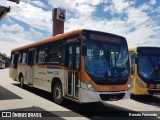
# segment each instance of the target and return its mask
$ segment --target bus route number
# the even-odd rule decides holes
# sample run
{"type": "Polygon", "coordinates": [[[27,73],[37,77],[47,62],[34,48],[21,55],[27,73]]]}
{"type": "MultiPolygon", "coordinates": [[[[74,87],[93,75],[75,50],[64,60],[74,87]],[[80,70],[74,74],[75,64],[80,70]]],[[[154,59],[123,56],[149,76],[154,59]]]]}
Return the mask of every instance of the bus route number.
{"type": "Polygon", "coordinates": [[[54,75],[59,75],[59,71],[54,71],[54,75]]]}

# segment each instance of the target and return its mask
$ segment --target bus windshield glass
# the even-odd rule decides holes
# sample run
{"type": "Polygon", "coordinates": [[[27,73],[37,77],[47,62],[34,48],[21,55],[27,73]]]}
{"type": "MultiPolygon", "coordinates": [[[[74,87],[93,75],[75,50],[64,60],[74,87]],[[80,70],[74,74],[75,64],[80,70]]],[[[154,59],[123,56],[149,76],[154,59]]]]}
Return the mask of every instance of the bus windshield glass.
{"type": "MultiPolygon", "coordinates": [[[[160,56],[159,52],[157,55],[154,51],[155,50],[150,50],[150,51],[148,54],[147,52],[143,50],[143,51],[141,50],[138,54],[138,73],[139,75],[145,82],[150,83],[156,83],[154,82],[158,83],[156,82],[160,83],[160,56]],[[150,52],[152,51],[153,53],[150,52]]],[[[160,50],[159,51],[160,53],[160,50]]]]}
{"type": "Polygon", "coordinates": [[[111,43],[103,41],[98,41],[92,40],[94,41],[87,41],[86,44],[87,53],[85,57],[85,69],[89,76],[93,79],[95,83],[100,84],[123,84],[127,82],[129,74],[130,73],[129,66],[128,51],[127,44],[122,45],[122,44],[111,43]]]}

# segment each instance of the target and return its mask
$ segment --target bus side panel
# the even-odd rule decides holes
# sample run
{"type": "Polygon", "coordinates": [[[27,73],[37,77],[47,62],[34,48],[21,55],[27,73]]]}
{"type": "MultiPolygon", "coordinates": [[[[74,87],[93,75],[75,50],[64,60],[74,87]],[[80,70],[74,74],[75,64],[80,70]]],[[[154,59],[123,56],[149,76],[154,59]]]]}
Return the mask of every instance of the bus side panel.
{"type": "Polygon", "coordinates": [[[39,65],[35,67],[34,72],[34,78],[33,85],[34,87],[42,89],[46,91],[51,92],[51,90],[52,82],[53,78],[59,78],[61,81],[63,87],[64,83],[64,70],[62,69],[57,69],[53,67],[53,68],[46,65],[39,65]]]}
{"type": "Polygon", "coordinates": [[[9,71],[10,76],[12,79],[17,81],[18,80],[17,77],[17,69],[15,69],[13,64],[10,64],[10,68],[9,71]]]}
{"type": "Polygon", "coordinates": [[[13,65],[14,64],[10,64],[9,74],[10,78],[14,79],[13,70],[14,70],[13,65]]]}
{"type": "MultiPolygon", "coordinates": [[[[24,84],[27,84],[27,64],[18,64],[18,74],[17,75],[19,79],[21,73],[21,75],[22,75],[24,80],[24,84]]],[[[17,81],[19,81],[18,79],[17,81]]]]}
{"type": "Polygon", "coordinates": [[[44,89],[41,87],[41,83],[43,79],[42,79],[44,75],[43,70],[42,72],[42,68],[41,68],[37,65],[35,66],[34,67],[34,75],[33,82],[33,86],[37,88],[44,89]]]}
{"type": "Polygon", "coordinates": [[[48,80],[46,83],[47,86],[44,86],[46,90],[51,91],[52,81],[54,78],[58,78],[61,82],[62,84],[62,88],[64,91],[64,86],[65,84],[64,79],[65,81],[64,77],[65,71],[64,69],[55,68],[51,69],[53,68],[49,68],[49,70],[48,68],[46,73],[47,75],[43,78],[46,80],[48,80]]]}

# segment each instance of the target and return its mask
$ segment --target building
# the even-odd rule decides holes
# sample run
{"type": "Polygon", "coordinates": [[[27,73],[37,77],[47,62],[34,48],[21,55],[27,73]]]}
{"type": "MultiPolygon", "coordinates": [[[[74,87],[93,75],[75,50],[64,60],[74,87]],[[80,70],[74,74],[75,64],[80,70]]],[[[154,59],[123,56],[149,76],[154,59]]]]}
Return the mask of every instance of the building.
{"type": "MultiPolygon", "coordinates": [[[[8,7],[0,6],[0,21],[5,17],[8,12],[10,12],[10,7],[8,7]]],[[[16,2],[18,4],[20,0],[9,0],[7,1],[16,2]]]]}

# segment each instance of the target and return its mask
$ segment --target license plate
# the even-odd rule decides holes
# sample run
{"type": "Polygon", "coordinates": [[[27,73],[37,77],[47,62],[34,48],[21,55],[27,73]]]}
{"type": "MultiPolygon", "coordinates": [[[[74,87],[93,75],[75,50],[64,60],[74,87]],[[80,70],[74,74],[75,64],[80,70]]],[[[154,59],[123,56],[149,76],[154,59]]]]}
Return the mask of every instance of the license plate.
{"type": "Polygon", "coordinates": [[[120,100],[116,97],[112,97],[114,98],[109,98],[109,101],[116,101],[120,100]]]}

